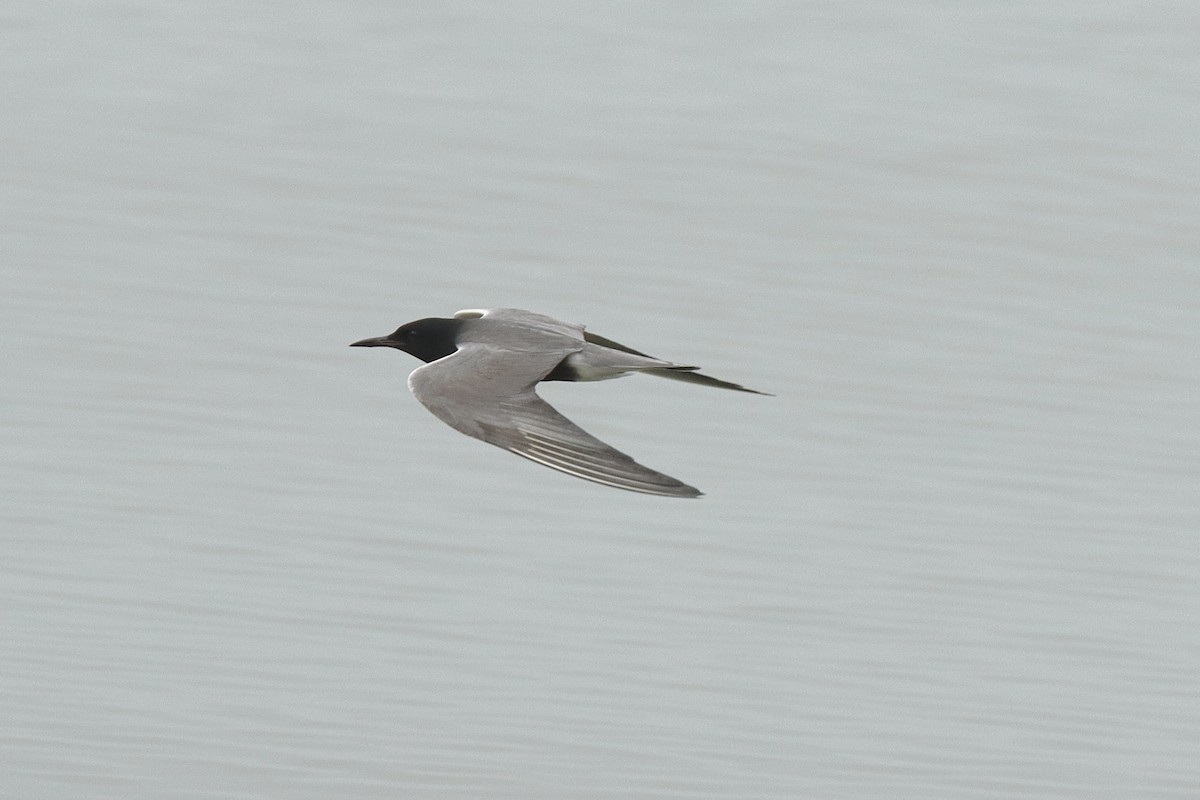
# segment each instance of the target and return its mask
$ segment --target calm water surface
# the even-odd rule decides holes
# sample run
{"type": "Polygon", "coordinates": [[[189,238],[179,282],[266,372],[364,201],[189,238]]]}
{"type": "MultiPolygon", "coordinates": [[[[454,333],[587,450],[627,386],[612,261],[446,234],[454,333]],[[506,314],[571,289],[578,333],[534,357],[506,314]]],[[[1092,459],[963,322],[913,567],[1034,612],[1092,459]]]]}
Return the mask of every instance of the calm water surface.
{"type": "Polygon", "coordinates": [[[0,185],[3,367],[0,479],[0,796],[16,798],[733,798],[1191,798],[1200,795],[1200,547],[1200,360],[1200,63],[1194,54],[1200,14],[1191,4],[1058,3],[774,4],[186,4],[11,2],[0,18],[5,179],[0,185]],[[598,436],[709,493],[694,503],[620,493],[553,473],[453,433],[413,401],[404,384],[411,358],[345,346],[414,318],[502,304],[540,310],[778,396],[758,398],[645,379],[545,387],[551,401],[598,436]]]}

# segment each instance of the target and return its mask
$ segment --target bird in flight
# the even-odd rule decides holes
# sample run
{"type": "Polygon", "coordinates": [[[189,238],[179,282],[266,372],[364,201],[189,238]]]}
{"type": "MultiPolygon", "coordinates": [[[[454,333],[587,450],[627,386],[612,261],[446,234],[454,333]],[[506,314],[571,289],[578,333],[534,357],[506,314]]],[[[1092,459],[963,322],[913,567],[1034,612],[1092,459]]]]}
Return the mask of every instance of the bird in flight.
{"type": "Polygon", "coordinates": [[[635,372],[748,393],[767,394],[699,373],[696,368],[658,359],[585,330],[584,326],[519,309],[469,309],[456,312],[453,318],[427,318],[407,323],[389,335],[353,342],[354,347],[390,347],[402,350],[427,363],[411,372],[407,383],[415,397],[438,418],[460,432],[556,470],[612,487],[661,496],[698,497],[701,491],[663,473],[648,468],[579,428],[536,394],[535,385],[542,381],[590,381],[614,378],[635,372]]]}

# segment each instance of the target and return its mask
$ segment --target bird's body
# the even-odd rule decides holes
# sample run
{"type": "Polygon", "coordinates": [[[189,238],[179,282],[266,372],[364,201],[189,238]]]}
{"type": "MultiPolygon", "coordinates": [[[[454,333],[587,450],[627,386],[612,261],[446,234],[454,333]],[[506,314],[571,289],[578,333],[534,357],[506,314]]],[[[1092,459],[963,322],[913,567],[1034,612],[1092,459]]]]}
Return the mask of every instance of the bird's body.
{"type": "Polygon", "coordinates": [[[461,432],[563,472],[617,488],[658,495],[692,497],[701,495],[697,489],[642,465],[582,430],[539,397],[533,389],[542,380],[588,381],[609,379],[636,372],[757,394],[763,393],[697,373],[695,368],[657,359],[586,331],[584,327],[519,309],[461,310],[451,318],[428,318],[405,324],[388,336],[354,342],[352,346],[386,346],[404,350],[427,363],[410,373],[408,384],[415,397],[442,421],[461,432]]]}

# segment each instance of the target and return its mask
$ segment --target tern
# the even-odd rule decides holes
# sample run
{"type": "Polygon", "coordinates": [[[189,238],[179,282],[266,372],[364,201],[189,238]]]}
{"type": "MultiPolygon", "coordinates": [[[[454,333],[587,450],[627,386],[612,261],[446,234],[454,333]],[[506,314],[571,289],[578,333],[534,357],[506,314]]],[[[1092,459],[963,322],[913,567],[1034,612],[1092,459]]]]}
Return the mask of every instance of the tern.
{"type": "Polygon", "coordinates": [[[450,318],[426,318],[404,324],[390,335],[353,342],[354,347],[389,347],[402,350],[427,363],[411,372],[407,382],[415,398],[439,419],[460,432],[556,470],[610,487],[660,496],[700,497],[700,490],[643,465],[591,435],[558,412],[534,391],[541,381],[595,381],[639,373],[754,394],[767,394],[699,373],[698,368],[658,359],[586,330],[584,326],[519,309],[463,309],[450,318]]]}

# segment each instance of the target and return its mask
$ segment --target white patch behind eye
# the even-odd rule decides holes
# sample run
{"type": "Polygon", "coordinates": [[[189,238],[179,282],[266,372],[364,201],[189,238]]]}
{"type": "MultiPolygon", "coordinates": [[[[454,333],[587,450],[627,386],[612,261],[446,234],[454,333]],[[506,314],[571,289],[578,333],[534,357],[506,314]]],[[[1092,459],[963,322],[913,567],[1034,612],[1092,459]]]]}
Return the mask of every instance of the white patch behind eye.
{"type": "Polygon", "coordinates": [[[486,315],[488,310],[484,309],[466,309],[455,312],[454,318],[459,319],[475,319],[480,318],[486,315]]]}

